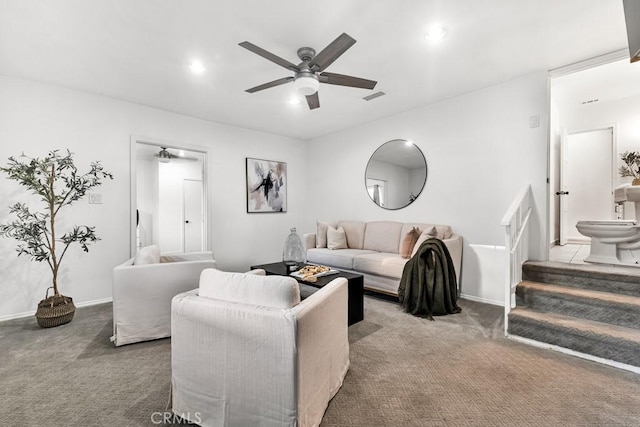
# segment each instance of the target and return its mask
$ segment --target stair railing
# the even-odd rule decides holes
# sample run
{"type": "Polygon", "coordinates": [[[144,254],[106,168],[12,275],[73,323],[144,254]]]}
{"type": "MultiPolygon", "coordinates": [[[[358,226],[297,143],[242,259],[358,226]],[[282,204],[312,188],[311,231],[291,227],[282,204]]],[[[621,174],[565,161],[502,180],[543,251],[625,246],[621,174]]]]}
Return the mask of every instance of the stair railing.
{"type": "Polygon", "coordinates": [[[505,336],[508,332],[508,315],[511,310],[516,304],[515,292],[516,286],[522,281],[522,264],[528,259],[529,253],[529,220],[531,215],[533,200],[531,186],[528,184],[520,190],[507,210],[500,224],[505,227],[505,244],[508,267],[508,271],[506,275],[506,283],[504,319],[505,336]]]}

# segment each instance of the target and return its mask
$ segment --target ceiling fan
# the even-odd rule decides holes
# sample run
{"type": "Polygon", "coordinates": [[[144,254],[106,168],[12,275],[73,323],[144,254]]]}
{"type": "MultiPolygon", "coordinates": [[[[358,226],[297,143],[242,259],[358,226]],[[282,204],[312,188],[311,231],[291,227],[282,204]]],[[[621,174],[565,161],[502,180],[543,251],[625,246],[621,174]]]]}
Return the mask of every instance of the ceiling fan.
{"type": "Polygon", "coordinates": [[[168,151],[167,147],[161,147],[161,150],[153,156],[157,157],[159,162],[163,163],[167,163],[173,159],[181,160],[194,161],[198,160],[196,157],[181,155],[182,150],[179,151],[178,154],[174,154],[168,151]]]}
{"type": "Polygon", "coordinates": [[[246,92],[252,93],[293,81],[298,92],[306,97],[309,108],[314,109],[320,107],[318,92],[319,83],[345,86],[368,89],[373,89],[377,83],[376,81],[340,74],[324,72],[324,70],[357,41],[345,33],[343,33],[317,54],[313,48],[303,46],[296,53],[302,62],[296,65],[247,41],[238,44],[239,45],[295,73],[294,76],[286,77],[269,82],[246,90],[246,92]]]}

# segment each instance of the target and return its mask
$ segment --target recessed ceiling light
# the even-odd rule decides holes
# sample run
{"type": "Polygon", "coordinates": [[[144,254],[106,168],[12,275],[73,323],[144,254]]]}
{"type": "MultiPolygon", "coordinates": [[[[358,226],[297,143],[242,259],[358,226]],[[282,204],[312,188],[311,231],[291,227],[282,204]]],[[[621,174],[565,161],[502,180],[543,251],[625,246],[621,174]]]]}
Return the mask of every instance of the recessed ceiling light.
{"type": "Polygon", "coordinates": [[[442,27],[435,27],[431,29],[425,34],[425,38],[430,41],[437,41],[443,39],[447,33],[446,29],[442,27]]]}
{"type": "Polygon", "coordinates": [[[296,96],[293,96],[288,99],[287,103],[291,105],[298,105],[301,103],[301,99],[300,98],[296,96]]]}
{"type": "Polygon", "coordinates": [[[189,68],[195,73],[201,73],[205,71],[205,68],[201,61],[195,60],[189,64],[189,68]]]}

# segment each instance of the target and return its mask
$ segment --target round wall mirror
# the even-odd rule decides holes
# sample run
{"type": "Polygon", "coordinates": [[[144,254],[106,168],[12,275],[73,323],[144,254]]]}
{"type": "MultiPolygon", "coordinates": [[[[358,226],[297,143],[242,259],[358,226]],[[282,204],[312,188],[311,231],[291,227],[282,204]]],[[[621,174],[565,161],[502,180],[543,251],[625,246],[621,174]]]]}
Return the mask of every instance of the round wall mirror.
{"type": "Polygon", "coordinates": [[[372,201],[381,207],[392,210],[402,208],[412,203],[419,195],[423,189],[426,182],[427,172],[427,166],[425,158],[421,150],[409,140],[397,139],[386,142],[375,151],[369,160],[365,174],[366,189],[372,201]]]}

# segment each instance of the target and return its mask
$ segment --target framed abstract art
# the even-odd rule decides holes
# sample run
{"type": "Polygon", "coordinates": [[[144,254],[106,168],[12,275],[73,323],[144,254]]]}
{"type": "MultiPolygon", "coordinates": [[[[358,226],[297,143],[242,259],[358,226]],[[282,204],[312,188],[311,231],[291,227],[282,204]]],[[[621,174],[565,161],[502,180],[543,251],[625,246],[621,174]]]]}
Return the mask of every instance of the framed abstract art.
{"type": "Polygon", "coordinates": [[[247,209],[247,213],[262,213],[283,212],[287,212],[287,166],[285,162],[258,159],[250,158],[246,158],[247,209]]]}

